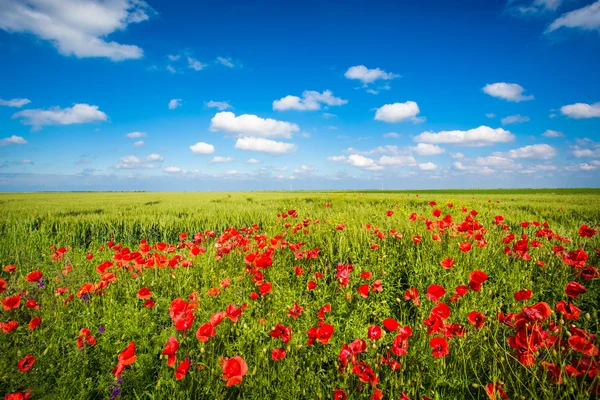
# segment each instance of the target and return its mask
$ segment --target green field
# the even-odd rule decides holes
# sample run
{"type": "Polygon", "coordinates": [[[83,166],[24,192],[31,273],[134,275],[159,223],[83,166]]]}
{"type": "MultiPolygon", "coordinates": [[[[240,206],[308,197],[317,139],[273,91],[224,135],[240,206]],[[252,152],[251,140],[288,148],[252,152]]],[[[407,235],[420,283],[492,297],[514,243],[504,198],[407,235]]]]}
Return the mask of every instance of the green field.
{"type": "Polygon", "coordinates": [[[0,298],[4,300],[24,290],[20,306],[6,311],[0,307],[0,322],[18,321],[18,328],[0,335],[0,396],[30,388],[34,398],[77,399],[168,399],[331,399],[336,389],[345,391],[348,399],[367,399],[381,391],[384,399],[422,399],[487,399],[485,385],[498,383],[511,399],[587,399],[600,392],[598,354],[600,280],[593,272],[600,258],[600,233],[587,238],[579,235],[581,225],[596,229],[600,220],[600,189],[546,189],[536,190],[195,193],[0,193],[0,266],[16,265],[16,272],[0,272],[6,287],[0,298]],[[216,334],[205,342],[198,341],[197,330],[219,311],[248,304],[237,322],[227,318],[215,327],[216,334]],[[240,384],[225,386],[220,358],[241,356],[249,367],[240,384]],[[178,330],[168,309],[175,298],[189,301],[195,291],[191,327],[178,330]],[[328,303],[331,307],[322,320],[335,328],[328,342],[307,345],[309,329],[319,326],[319,309],[328,303]],[[392,319],[412,329],[406,354],[396,354],[393,344],[399,333],[386,330],[382,321],[392,319]],[[129,342],[135,342],[136,361],[126,366],[119,380],[111,373],[129,342]],[[483,270],[488,277],[479,290],[470,289],[461,297],[452,296],[458,286],[469,285],[473,270],[483,270]],[[162,351],[171,335],[179,341],[176,364],[170,368],[162,351]],[[359,338],[367,347],[341,362],[340,350],[359,338]],[[449,354],[438,358],[433,355],[430,339],[446,337],[449,354]],[[278,323],[294,332],[288,343],[268,335],[278,323]],[[582,310],[577,318],[562,315],[555,306],[562,300],[582,310]],[[98,342],[77,347],[80,329],[87,327],[98,342]],[[572,299],[564,291],[569,282],[578,282],[588,291],[572,299]],[[147,309],[136,295],[141,288],[150,289],[155,306],[147,309]],[[341,284],[336,274],[339,264],[353,266],[347,284],[341,284]],[[446,293],[436,302],[426,298],[429,286],[442,285],[446,293]],[[271,259],[273,264],[262,269],[246,255],[257,253],[271,259]],[[193,361],[186,375],[176,380],[175,368],[186,358],[193,361]],[[530,347],[519,353],[508,341],[521,334],[530,347]],[[27,355],[35,357],[34,366],[20,373],[17,362],[27,355]],[[588,259],[571,266],[569,252],[583,250],[588,259]],[[470,323],[468,315],[475,310],[486,318],[481,328],[470,323]],[[43,273],[43,284],[27,282],[25,277],[35,269],[43,273]],[[544,302],[553,312],[549,315],[532,314],[533,306],[544,302]],[[385,332],[379,339],[369,339],[367,332],[375,324],[385,332]],[[418,289],[420,305],[404,298],[409,288],[418,289]],[[295,301],[304,310],[296,320],[287,315],[295,301]],[[110,260],[110,279],[97,272],[98,265],[110,260]],[[515,292],[530,288],[531,299],[515,300],[515,292]],[[521,315],[506,323],[499,322],[497,313],[521,315]],[[271,351],[284,348],[286,357],[274,362],[271,351]],[[451,315],[439,318],[439,303],[448,305],[451,315]],[[31,319],[39,316],[42,324],[32,330],[27,327],[31,319]],[[271,291],[260,296],[260,284],[271,283],[271,291]],[[97,285],[82,297],[80,289],[87,283],[97,285]],[[439,263],[448,257],[455,261],[448,270],[439,263]],[[129,260],[122,248],[142,253],[129,260]],[[29,298],[39,305],[38,310],[23,305],[29,298]],[[526,252],[517,252],[516,241],[525,242],[526,252]],[[308,250],[319,248],[317,257],[307,259],[308,250]],[[172,265],[158,266],[158,259],[173,260],[172,265]],[[459,249],[461,242],[473,245],[467,252],[459,249]],[[294,209],[298,216],[277,217],[294,209]],[[139,247],[141,239],[146,239],[149,251],[139,247]],[[207,250],[193,257],[193,247],[207,250]],[[225,289],[219,284],[228,277],[231,282],[225,289]],[[157,244],[174,244],[172,252],[157,244]],[[383,291],[372,290],[380,280],[383,291]],[[205,233],[194,244],[194,234],[205,233]],[[52,256],[62,246],[68,251],[52,256]],[[525,355],[534,361],[525,367],[525,355]],[[367,298],[360,295],[367,283],[367,298]],[[309,280],[318,284],[309,291],[309,280]],[[496,215],[505,219],[495,225],[496,215]],[[514,239],[502,242],[512,232],[514,239]],[[304,269],[298,276],[295,265],[304,269]],[[56,288],[68,288],[60,295],[56,288]]]}

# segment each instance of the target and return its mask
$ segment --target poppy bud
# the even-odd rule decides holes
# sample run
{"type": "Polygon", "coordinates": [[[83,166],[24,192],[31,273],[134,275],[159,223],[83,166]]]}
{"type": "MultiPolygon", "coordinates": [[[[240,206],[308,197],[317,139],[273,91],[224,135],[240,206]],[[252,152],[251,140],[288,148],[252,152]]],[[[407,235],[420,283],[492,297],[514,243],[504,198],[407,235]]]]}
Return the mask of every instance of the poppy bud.
{"type": "Polygon", "coordinates": [[[399,303],[401,303],[401,299],[400,298],[396,298],[396,301],[399,303]]]}
{"type": "Polygon", "coordinates": [[[504,362],[505,360],[505,358],[504,357],[500,357],[500,362],[504,362]]]}
{"type": "Polygon", "coordinates": [[[200,352],[203,353],[204,353],[205,350],[204,347],[201,347],[200,352]]]}
{"type": "Polygon", "coordinates": [[[497,343],[494,343],[493,347],[495,348],[493,349],[498,349],[498,347],[497,343]]]}
{"type": "Polygon", "coordinates": [[[585,316],[585,318],[589,321],[591,318],[590,314],[588,313],[586,313],[585,316]]]}

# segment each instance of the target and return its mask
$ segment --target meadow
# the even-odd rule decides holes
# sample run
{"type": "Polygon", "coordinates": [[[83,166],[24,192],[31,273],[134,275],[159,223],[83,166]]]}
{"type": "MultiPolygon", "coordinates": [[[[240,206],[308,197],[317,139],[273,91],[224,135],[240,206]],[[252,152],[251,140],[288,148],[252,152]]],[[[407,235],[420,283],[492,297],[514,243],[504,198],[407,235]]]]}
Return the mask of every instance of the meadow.
{"type": "Polygon", "coordinates": [[[0,395],[8,399],[477,399],[588,399],[600,396],[598,343],[600,298],[600,279],[597,267],[600,256],[600,189],[552,189],[544,190],[192,193],[0,193],[0,395]]]}

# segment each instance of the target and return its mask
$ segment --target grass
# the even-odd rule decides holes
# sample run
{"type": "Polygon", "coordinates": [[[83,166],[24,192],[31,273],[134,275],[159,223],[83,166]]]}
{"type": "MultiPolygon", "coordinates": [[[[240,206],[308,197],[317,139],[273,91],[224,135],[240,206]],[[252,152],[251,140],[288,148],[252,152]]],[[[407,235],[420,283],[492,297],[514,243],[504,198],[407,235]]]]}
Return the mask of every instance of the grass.
{"type": "Polygon", "coordinates": [[[598,376],[569,377],[564,368],[585,356],[566,345],[535,350],[535,365],[524,367],[507,341],[517,330],[497,321],[497,312],[519,313],[523,307],[546,302],[554,312],[538,326],[567,343],[571,323],[591,334],[599,334],[600,286],[597,279],[584,280],[553,251],[553,246],[563,245],[566,253],[582,247],[590,257],[585,265],[598,265],[599,235],[584,239],[577,234],[583,223],[595,228],[600,218],[600,190],[592,189],[327,192],[179,193],[68,193],[0,194],[0,265],[16,264],[16,273],[0,272],[8,287],[0,300],[24,290],[41,306],[36,310],[24,307],[0,313],[0,322],[18,321],[18,329],[0,336],[0,395],[31,388],[34,398],[103,399],[118,391],[121,399],[197,399],[232,398],[331,399],[336,388],[343,389],[350,399],[370,398],[379,388],[388,399],[400,398],[403,392],[412,400],[425,396],[436,399],[486,399],[486,384],[500,382],[511,399],[588,399],[598,376]],[[193,262],[193,267],[135,268],[133,261],[109,269],[118,279],[87,299],[76,296],[84,283],[100,283],[96,267],[117,253],[106,245],[111,240],[136,252],[143,237],[151,245],[162,242],[178,246],[180,233],[188,231],[187,243],[198,232],[215,231],[216,235],[197,245],[207,250],[193,258],[186,247],[164,255],[170,260],[176,253],[193,262]],[[442,358],[432,357],[430,341],[425,322],[435,304],[425,297],[428,286],[439,283],[448,291],[441,301],[450,305],[451,316],[443,322],[464,324],[465,336],[449,338],[449,354],[442,358]],[[391,356],[402,365],[396,372],[380,361],[389,352],[396,333],[387,332],[378,340],[367,339],[367,327],[381,324],[388,317],[412,328],[407,355],[391,356]],[[271,266],[261,271],[273,291],[253,301],[249,295],[259,289],[246,268],[245,255],[259,251],[259,243],[276,243],[271,266]],[[380,381],[374,387],[349,370],[339,373],[341,347],[359,338],[365,340],[366,350],[356,357],[369,365],[380,381]],[[169,314],[170,303],[177,298],[187,300],[192,293],[198,293],[193,325],[187,332],[177,331],[169,314]],[[248,304],[237,323],[225,318],[207,343],[199,342],[195,332],[217,311],[248,304]],[[225,387],[219,358],[241,356],[249,367],[240,385],[225,387]],[[336,328],[328,343],[307,346],[307,331],[318,324],[317,312],[325,304],[332,305],[324,320],[336,328]],[[185,377],[178,381],[161,352],[170,335],[178,338],[177,365],[187,357],[194,361],[185,377]],[[502,240],[509,233],[528,235],[530,260],[504,254],[502,240]],[[460,208],[479,212],[474,218],[483,224],[486,247],[477,247],[476,240],[456,228],[469,215],[460,208]],[[468,285],[472,270],[484,270],[489,277],[479,292],[471,290],[456,303],[448,301],[457,286],[468,285]],[[136,344],[136,361],[125,368],[120,382],[111,374],[120,352],[132,341],[136,344]],[[453,217],[453,224],[442,232],[426,230],[425,219],[438,220],[431,213],[436,208],[453,217]],[[540,227],[520,227],[523,221],[547,222],[552,231],[571,242],[534,237],[540,227]],[[582,310],[579,320],[565,320],[555,309],[560,300],[570,301],[582,310]],[[300,259],[281,243],[304,243],[299,250],[319,249],[318,258],[300,259]],[[277,323],[291,327],[293,334],[289,344],[268,335],[277,323]],[[79,329],[87,327],[98,340],[95,346],[76,347],[79,329]],[[338,263],[353,265],[348,285],[342,287],[335,277],[338,263]],[[573,280],[582,283],[588,292],[570,300],[563,289],[573,280]],[[370,291],[366,299],[356,291],[361,285],[381,280],[384,292],[370,291]],[[136,295],[141,287],[149,288],[156,305],[149,310],[136,295]],[[559,366],[563,383],[555,385],[541,363],[559,366]],[[487,317],[481,330],[470,325],[466,316],[475,310],[487,317]],[[37,361],[26,373],[19,372],[17,362],[30,353],[37,361]],[[36,269],[43,272],[45,287],[25,281],[25,276],[36,269]],[[412,286],[420,291],[420,307],[404,299],[404,292],[412,286]],[[286,315],[295,301],[305,309],[296,321],[286,315]],[[215,297],[207,294],[227,277],[232,283],[215,297]],[[52,260],[52,246],[68,248],[61,261],[52,260]],[[531,288],[531,299],[516,302],[514,292],[531,288]],[[237,240],[218,239],[231,226],[238,230],[237,240]],[[287,355],[279,361],[271,360],[271,349],[285,348],[287,355]],[[454,258],[455,266],[446,270],[439,265],[444,258],[454,258]],[[377,226],[386,236],[378,239],[365,225],[377,226]],[[43,323],[31,331],[26,325],[38,315],[43,323]],[[509,229],[493,224],[496,215],[502,215],[509,229]],[[261,229],[248,235],[239,230],[255,224],[261,229]],[[298,218],[276,216],[291,209],[297,210],[298,218]],[[460,252],[458,243],[472,242],[472,250],[460,252]],[[217,241],[232,250],[218,256],[217,241]],[[388,234],[392,228],[403,235],[401,239],[388,234]],[[315,290],[307,290],[308,281],[318,282],[315,290]],[[63,295],[54,294],[58,287],[69,287],[63,295]],[[73,265],[71,273],[62,274],[65,264],[73,265]],[[542,247],[531,248],[531,240],[540,240],[542,247]],[[409,216],[414,213],[425,218],[411,222],[409,216]],[[359,276],[367,270],[374,276],[367,280],[359,276]],[[301,266],[305,273],[296,276],[294,266],[301,266]],[[65,307],[64,300],[71,294],[76,295],[65,307]],[[432,233],[440,234],[440,241],[432,240],[432,233]],[[418,244],[411,238],[421,236],[418,244]]]}

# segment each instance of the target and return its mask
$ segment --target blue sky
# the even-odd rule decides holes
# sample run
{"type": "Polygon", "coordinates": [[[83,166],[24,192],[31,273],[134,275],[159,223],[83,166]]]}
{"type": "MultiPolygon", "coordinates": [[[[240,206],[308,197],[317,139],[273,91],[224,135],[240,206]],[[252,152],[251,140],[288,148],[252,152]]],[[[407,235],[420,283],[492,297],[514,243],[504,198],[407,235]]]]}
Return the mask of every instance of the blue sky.
{"type": "Polygon", "coordinates": [[[417,2],[367,1],[332,2],[314,1],[261,1],[199,2],[120,0],[4,0],[0,6],[0,191],[60,190],[187,190],[380,189],[503,187],[599,187],[600,178],[600,0],[421,1],[417,2]]]}

